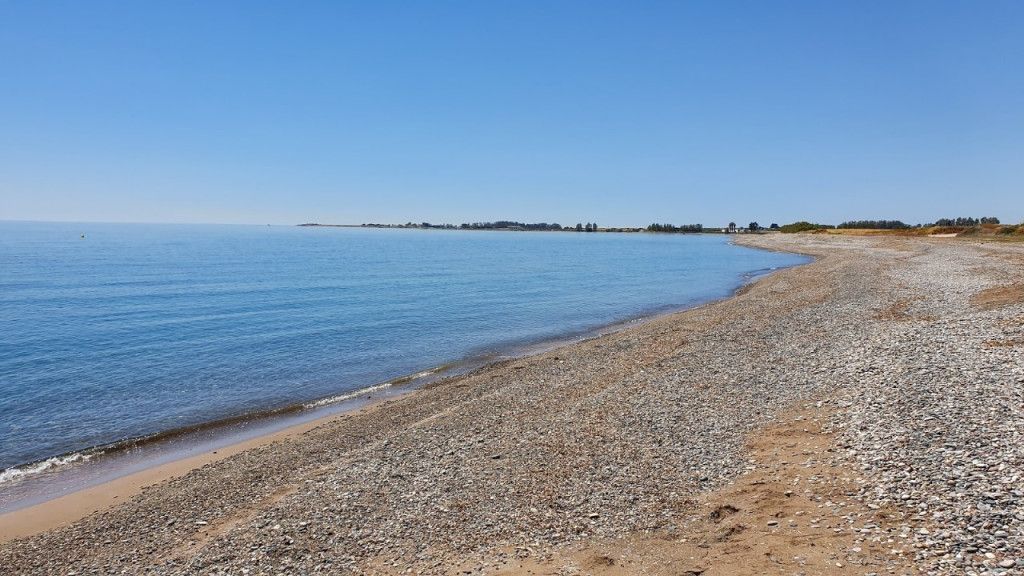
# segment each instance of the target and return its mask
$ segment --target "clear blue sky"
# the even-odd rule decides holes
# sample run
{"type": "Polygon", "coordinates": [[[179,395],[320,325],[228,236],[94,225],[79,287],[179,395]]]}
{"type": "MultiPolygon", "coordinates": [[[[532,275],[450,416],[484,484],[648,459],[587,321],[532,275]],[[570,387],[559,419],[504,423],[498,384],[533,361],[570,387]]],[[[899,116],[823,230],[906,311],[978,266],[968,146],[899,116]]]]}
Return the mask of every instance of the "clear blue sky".
{"type": "Polygon", "coordinates": [[[959,215],[996,215],[1008,221],[1024,221],[1024,2],[766,2],[435,1],[427,2],[32,2],[0,3],[0,219],[254,223],[518,220],[640,225],[655,221],[705,223],[896,218],[914,222],[959,215]]]}

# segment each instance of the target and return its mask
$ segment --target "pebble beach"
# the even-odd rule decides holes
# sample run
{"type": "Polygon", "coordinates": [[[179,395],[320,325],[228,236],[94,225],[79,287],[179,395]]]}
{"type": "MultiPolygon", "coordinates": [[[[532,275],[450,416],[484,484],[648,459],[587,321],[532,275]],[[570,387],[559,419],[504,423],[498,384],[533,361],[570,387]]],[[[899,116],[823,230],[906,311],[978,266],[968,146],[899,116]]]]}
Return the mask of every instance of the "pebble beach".
{"type": "Polygon", "coordinates": [[[737,237],[742,245],[814,256],[814,263],[777,272],[746,287],[734,297],[532,356],[504,361],[320,423],[303,433],[275,439],[145,488],[117,505],[45,532],[0,543],[0,574],[853,574],[1024,575],[1024,244],[919,238],[768,234],[737,237]]]}

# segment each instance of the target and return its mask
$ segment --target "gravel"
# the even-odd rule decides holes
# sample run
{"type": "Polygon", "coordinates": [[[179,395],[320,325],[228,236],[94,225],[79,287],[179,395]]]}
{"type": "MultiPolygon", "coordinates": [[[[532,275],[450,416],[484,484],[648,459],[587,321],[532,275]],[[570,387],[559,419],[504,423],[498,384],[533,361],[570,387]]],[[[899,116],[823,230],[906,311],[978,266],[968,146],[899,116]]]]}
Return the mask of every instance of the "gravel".
{"type": "Polygon", "coordinates": [[[855,382],[842,390],[849,407],[835,418],[847,459],[856,462],[868,479],[858,497],[867,504],[899,510],[918,566],[930,574],[1024,574],[1024,306],[1020,303],[982,311],[971,304],[971,297],[988,288],[1023,282],[1019,246],[1008,247],[958,243],[926,245],[918,253],[886,271],[886,283],[902,286],[914,298],[902,320],[878,323],[856,353],[847,355],[841,378],[855,382]]]}

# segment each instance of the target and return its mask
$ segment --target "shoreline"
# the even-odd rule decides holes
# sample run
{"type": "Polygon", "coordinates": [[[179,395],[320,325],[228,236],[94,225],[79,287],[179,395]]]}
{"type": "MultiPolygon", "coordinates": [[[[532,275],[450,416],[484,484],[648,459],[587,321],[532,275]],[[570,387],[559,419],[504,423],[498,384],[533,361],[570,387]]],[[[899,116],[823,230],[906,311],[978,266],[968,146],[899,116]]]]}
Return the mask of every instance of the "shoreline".
{"type": "MultiPolygon", "coordinates": [[[[751,271],[743,274],[729,295],[682,306],[655,307],[645,312],[606,324],[541,340],[511,344],[491,353],[478,353],[383,382],[318,399],[230,417],[84,449],[13,467],[6,470],[28,467],[54,459],[72,458],[94,452],[99,459],[87,463],[97,467],[107,465],[103,458],[176,440],[195,440],[203,434],[215,435],[206,439],[207,447],[199,450],[180,448],[169,457],[160,453],[133,458],[125,472],[99,472],[100,481],[77,482],[75,466],[55,471],[55,475],[65,474],[68,487],[55,494],[34,494],[7,502],[0,501],[0,544],[70,524],[92,513],[106,509],[139,493],[149,486],[186,474],[195,469],[250,449],[289,438],[330,422],[416,392],[422,388],[437,385],[495,368],[506,362],[525,359],[612,335],[659,320],[686,313],[738,297],[759,282],[780,272],[813,264],[817,256],[804,252],[808,260],[799,264],[751,271]],[[250,425],[258,428],[232,440],[232,427],[250,425]],[[274,419],[294,416],[296,421],[275,426],[274,419]]],[[[46,478],[28,478],[14,481],[28,483],[46,478]]],[[[757,246],[744,247],[769,250],[757,246]]]]}
{"type": "Polygon", "coordinates": [[[597,575],[702,573],[708,576],[810,573],[828,576],[922,572],[944,575],[1024,566],[1023,501],[1013,482],[1024,477],[1024,444],[1012,441],[1024,426],[1019,400],[1024,376],[1024,290],[1024,253],[1011,247],[897,239],[806,238],[742,239],[743,243],[815,254],[815,262],[764,277],[732,297],[532,356],[510,359],[231,454],[155,484],[112,507],[57,529],[0,544],[0,564],[19,574],[134,572],[188,574],[233,573],[526,574],[593,573],[597,575]]]}
{"type": "MultiPolygon", "coordinates": [[[[33,535],[69,524],[90,514],[109,508],[142,492],[146,487],[184,475],[193,470],[229,457],[249,449],[298,435],[323,423],[320,419],[298,425],[189,457],[154,466],[58,497],[0,514],[0,543],[33,535]]],[[[325,416],[324,421],[334,416],[325,416]]]]}
{"type": "MultiPolygon", "coordinates": [[[[271,425],[268,434],[287,427],[349,411],[343,408],[318,415],[309,415],[310,411],[329,408],[360,396],[408,387],[402,394],[435,381],[464,375],[505,360],[525,357],[624,330],[662,317],[684,312],[734,297],[762,278],[783,270],[808,265],[816,258],[813,254],[768,249],[756,246],[743,246],[733,240],[728,243],[750,249],[792,254],[806,257],[807,261],[791,265],[752,270],[737,276],[737,282],[727,295],[679,304],[653,305],[639,312],[610,322],[543,337],[501,342],[471,351],[464,356],[426,367],[382,381],[306,400],[277,405],[195,422],[178,427],[120,439],[47,456],[0,469],[0,515],[21,508],[9,506],[10,499],[3,499],[4,491],[25,481],[18,479],[25,469],[42,466],[44,470],[24,473],[33,477],[40,472],[45,475],[76,467],[76,463],[102,459],[128,451],[134,451],[171,441],[220,434],[229,435],[239,427],[260,427],[264,423],[295,416],[293,424],[271,425]],[[4,474],[16,473],[13,480],[4,479],[4,474]]],[[[246,433],[244,440],[260,434],[246,433]]],[[[231,444],[218,443],[222,447],[231,444]]]]}

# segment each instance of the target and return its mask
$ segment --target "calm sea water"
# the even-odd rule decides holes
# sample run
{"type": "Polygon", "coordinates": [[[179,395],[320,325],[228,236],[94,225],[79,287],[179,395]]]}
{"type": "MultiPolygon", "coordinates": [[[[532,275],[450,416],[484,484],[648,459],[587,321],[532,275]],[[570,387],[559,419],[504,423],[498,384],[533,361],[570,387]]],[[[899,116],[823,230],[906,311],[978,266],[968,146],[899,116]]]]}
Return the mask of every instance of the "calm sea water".
{"type": "Polygon", "coordinates": [[[240,226],[0,223],[0,469],[100,445],[258,410],[328,397],[469,356],[484,355],[666,309],[682,307],[729,295],[749,274],[802,262],[801,257],[733,247],[724,236],[429,231],[240,226]]]}

